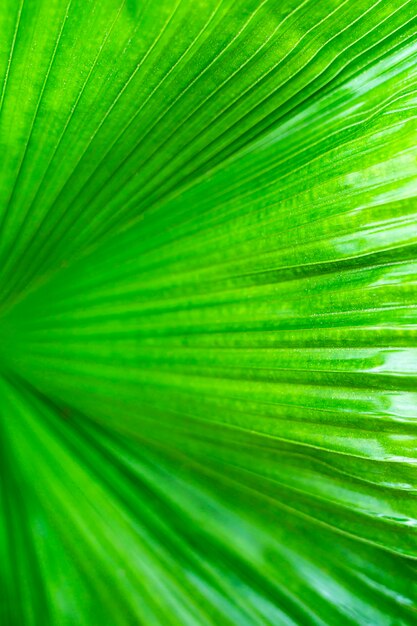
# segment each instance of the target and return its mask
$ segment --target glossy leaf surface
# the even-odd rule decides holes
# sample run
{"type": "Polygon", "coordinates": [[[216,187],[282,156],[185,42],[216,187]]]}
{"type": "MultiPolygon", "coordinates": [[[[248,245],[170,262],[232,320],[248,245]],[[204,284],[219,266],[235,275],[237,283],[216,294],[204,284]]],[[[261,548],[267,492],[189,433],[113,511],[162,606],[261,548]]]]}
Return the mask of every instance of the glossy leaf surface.
{"type": "Polygon", "coordinates": [[[417,501],[416,497],[417,401],[417,215],[417,9],[413,0],[157,0],[3,0],[0,9],[0,146],[0,280],[1,568],[1,621],[7,626],[137,625],[154,626],[406,625],[417,624],[417,501]]]}

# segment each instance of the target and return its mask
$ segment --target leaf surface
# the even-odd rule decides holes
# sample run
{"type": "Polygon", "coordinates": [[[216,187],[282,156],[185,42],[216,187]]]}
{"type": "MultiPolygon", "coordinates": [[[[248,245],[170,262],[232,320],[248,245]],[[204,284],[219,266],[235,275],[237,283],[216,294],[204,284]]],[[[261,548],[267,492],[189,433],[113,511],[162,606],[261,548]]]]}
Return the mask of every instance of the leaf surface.
{"type": "Polygon", "coordinates": [[[0,143],[3,149],[0,182],[0,365],[2,453],[2,621],[8,626],[95,624],[175,626],[333,625],[412,626],[417,620],[416,348],[417,14],[413,1],[173,0],[83,0],[4,1],[0,10],[0,143]]]}

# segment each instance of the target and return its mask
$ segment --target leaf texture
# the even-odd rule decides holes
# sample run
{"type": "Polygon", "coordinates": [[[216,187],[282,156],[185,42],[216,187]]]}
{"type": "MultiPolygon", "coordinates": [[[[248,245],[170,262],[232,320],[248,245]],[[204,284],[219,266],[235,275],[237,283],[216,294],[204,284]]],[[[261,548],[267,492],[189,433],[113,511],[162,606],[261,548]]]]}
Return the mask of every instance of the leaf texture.
{"type": "Polygon", "coordinates": [[[2,159],[0,182],[0,367],[2,456],[1,619],[6,626],[66,625],[225,626],[335,625],[411,626],[417,622],[416,378],[417,178],[417,10],[413,0],[284,0],[82,0],[4,0],[0,9],[0,140],[2,159]]]}

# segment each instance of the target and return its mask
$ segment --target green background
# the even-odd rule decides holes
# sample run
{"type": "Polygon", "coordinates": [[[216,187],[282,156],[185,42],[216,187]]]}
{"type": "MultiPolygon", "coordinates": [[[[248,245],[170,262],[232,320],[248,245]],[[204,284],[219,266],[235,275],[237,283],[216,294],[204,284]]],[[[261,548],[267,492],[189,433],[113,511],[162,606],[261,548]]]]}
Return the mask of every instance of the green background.
{"type": "Polygon", "coordinates": [[[417,181],[417,8],[414,0],[2,0],[0,10],[0,429],[1,440],[0,615],[3,626],[346,626],[417,625],[416,377],[417,181]]]}

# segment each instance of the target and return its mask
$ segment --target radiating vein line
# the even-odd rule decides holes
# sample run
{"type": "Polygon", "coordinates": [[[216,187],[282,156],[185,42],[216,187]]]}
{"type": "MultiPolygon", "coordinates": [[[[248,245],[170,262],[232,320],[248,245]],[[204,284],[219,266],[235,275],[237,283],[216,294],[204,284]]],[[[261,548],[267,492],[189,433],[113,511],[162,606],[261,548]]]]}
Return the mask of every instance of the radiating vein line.
{"type": "Polygon", "coordinates": [[[0,237],[7,224],[9,210],[18,186],[23,166],[26,159],[28,147],[31,141],[36,120],[37,115],[42,101],[47,83],[49,79],[50,73],[53,66],[61,39],[68,17],[71,5],[73,0],[68,0],[64,16],[55,44],[49,63],[41,89],[32,119],[28,137],[23,147],[18,170],[6,205],[2,214],[2,218],[0,222],[0,237]]]}
{"type": "Polygon", "coordinates": [[[15,28],[12,41],[11,49],[9,57],[1,95],[0,100],[0,113],[1,115],[5,95],[8,83],[11,65],[12,65],[13,57],[19,29],[21,20],[21,17],[25,0],[20,0],[20,4],[15,28]]]}

